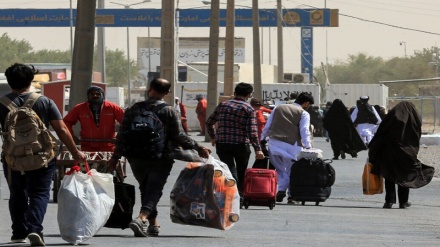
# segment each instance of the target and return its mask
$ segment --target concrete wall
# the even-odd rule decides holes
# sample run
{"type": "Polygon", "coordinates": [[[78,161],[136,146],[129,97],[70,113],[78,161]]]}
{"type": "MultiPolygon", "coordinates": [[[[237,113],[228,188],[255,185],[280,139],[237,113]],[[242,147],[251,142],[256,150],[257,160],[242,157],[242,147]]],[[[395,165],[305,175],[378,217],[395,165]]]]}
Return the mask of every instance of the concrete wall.
{"type": "Polygon", "coordinates": [[[382,84],[330,84],[325,90],[326,94],[325,98],[323,102],[332,101],[336,99],[341,99],[347,107],[355,106],[357,101],[361,96],[366,95],[370,97],[369,104],[374,105],[387,106],[388,91],[388,87],[382,84]]]}

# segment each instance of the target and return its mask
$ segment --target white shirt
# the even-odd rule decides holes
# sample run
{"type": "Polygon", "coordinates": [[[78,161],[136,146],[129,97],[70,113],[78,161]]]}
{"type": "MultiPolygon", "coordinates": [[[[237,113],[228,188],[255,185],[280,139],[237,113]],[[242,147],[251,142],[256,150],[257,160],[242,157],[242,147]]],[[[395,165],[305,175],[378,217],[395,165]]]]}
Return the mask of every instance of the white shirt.
{"type": "MultiPolygon", "coordinates": [[[[299,146],[296,142],[294,145],[278,140],[272,137],[269,141],[269,146],[270,152],[276,155],[281,155],[287,158],[290,158],[296,160],[296,156],[300,153],[303,147],[299,146]]],[[[299,127],[301,138],[302,143],[305,148],[312,148],[311,139],[311,134],[309,129],[310,125],[310,116],[308,112],[304,110],[302,113],[299,127]]],[[[274,113],[276,111],[276,107],[275,107],[266,123],[265,127],[262,132],[261,139],[262,140],[266,139],[268,133],[272,124],[274,113]]],[[[293,103],[299,106],[299,104],[293,103]]]]}

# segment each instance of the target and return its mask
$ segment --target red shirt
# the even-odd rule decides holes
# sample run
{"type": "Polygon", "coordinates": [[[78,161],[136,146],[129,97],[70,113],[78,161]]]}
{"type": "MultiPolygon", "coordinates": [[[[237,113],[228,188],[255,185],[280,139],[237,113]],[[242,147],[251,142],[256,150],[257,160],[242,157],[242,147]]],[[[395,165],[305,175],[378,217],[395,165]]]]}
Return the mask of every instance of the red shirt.
{"type": "Polygon", "coordinates": [[[256,115],[257,123],[266,123],[266,120],[263,114],[265,112],[270,114],[273,111],[263,106],[259,106],[261,107],[255,109],[256,111],[256,115]]]}
{"type": "MultiPolygon", "coordinates": [[[[72,126],[76,124],[79,120],[81,126],[80,137],[82,139],[91,139],[95,140],[112,139],[116,138],[115,127],[115,121],[121,123],[125,111],[117,105],[111,102],[105,100],[102,105],[99,122],[99,128],[95,123],[93,115],[91,111],[89,102],[84,102],[77,105],[72,109],[68,113],[63,119],[71,134],[73,135],[73,131],[72,126]]],[[[111,142],[89,142],[81,141],[81,151],[107,151],[112,152],[114,149],[114,144],[111,142]]]]}

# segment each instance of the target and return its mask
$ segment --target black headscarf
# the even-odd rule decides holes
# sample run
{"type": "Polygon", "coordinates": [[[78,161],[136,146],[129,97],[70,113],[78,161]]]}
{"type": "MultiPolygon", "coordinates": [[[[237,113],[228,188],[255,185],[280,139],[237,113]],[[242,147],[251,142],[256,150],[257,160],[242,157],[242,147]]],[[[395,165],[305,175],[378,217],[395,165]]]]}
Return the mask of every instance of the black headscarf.
{"type": "Polygon", "coordinates": [[[402,101],[393,108],[389,112],[381,122],[375,135],[369,145],[369,161],[373,166],[372,173],[383,176],[385,179],[390,180],[404,187],[413,188],[418,188],[430,183],[434,173],[434,168],[423,164],[417,159],[419,149],[421,134],[421,118],[414,105],[409,102],[402,101]]]}
{"type": "Polygon", "coordinates": [[[342,150],[346,153],[353,154],[363,150],[367,149],[364,143],[360,137],[349,115],[349,113],[346,107],[340,99],[335,99],[332,104],[325,116],[323,120],[323,124],[324,128],[328,131],[330,140],[331,140],[333,146],[337,147],[337,153],[342,150]]]}

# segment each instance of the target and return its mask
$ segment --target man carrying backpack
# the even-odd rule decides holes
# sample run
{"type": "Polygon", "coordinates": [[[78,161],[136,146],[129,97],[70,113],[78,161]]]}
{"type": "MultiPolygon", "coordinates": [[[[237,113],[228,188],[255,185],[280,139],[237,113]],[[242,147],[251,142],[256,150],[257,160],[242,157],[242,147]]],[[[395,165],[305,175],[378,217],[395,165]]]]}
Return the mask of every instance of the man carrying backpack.
{"type": "Polygon", "coordinates": [[[136,103],[125,112],[120,129],[116,138],[116,145],[113,156],[107,163],[110,171],[115,170],[119,157],[124,156],[128,159],[135,177],[138,182],[141,193],[141,207],[139,215],[129,225],[136,237],[158,236],[160,228],[157,218],[157,205],[162,195],[164,186],[172,168],[174,161],[171,152],[167,147],[167,142],[175,142],[187,149],[193,149],[197,150],[200,157],[206,158],[210,155],[210,150],[200,145],[195,141],[186,135],[182,127],[180,116],[173,106],[165,103],[163,99],[170,91],[171,83],[164,79],[160,78],[155,78],[151,81],[147,92],[149,97],[145,101],[136,103]]]}
{"type": "Polygon", "coordinates": [[[10,192],[9,209],[12,222],[12,232],[11,243],[25,243],[28,237],[32,246],[44,246],[43,229],[42,225],[50,197],[51,182],[56,160],[53,154],[51,140],[47,133],[47,128],[51,125],[60,139],[66,146],[77,162],[86,162],[86,156],[78,150],[54,102],[49,98],[30,92],[30,86],[35,74],[39,72],[32,66],[16,63],[4,72],[12,92],[0,98],[0,121],[4,138],[1,159],[3,164],[4,174],[8,182],[10,192]],[[37,133],[33,139],[27,135],[18,136],[20,128],[18,121],[22,121],[23,119],[35,124],[43,123],[37,131],[33,124],[27,131],[37,133]],[[27,136],[29,142],[36,145],[25,145],[18,143],[10,137],[16,134],[19,139],[27,136]],[[25,118],[14,120],[12,114],[19,114],[28,112],[25,118]],[[18,157],[19,149],[26,150],[26,154],[18,157]],[[42,145],[41,150],[33,150],[37,145],[42,145]]]}

